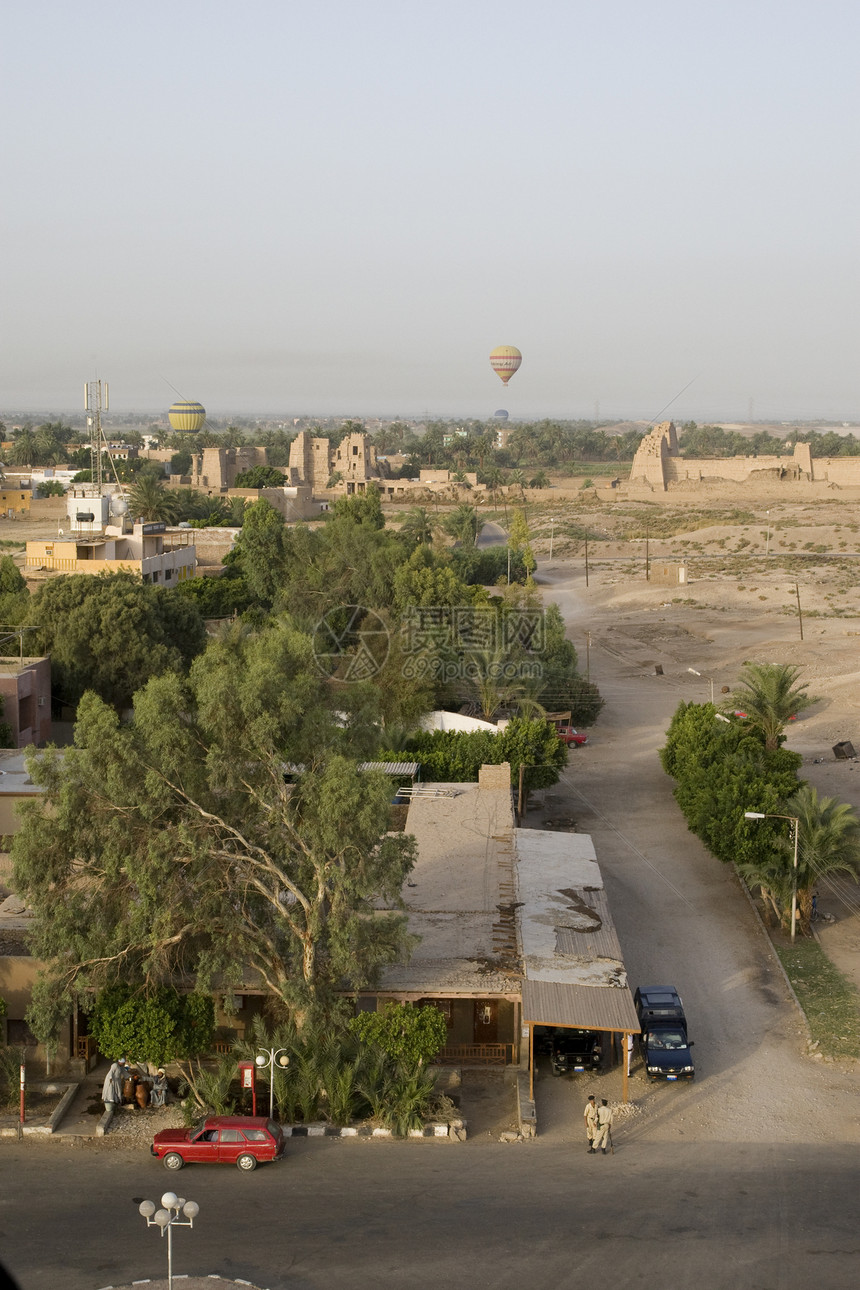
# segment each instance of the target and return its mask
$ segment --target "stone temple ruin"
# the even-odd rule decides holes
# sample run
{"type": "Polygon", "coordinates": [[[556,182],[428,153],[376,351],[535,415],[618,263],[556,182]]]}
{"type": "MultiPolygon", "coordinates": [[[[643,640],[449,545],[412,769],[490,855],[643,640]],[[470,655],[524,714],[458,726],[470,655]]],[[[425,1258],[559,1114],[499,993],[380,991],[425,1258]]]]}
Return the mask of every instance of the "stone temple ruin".
{"type": "Polygon", "coordinates": [[[782,482],[817,483],[832,487],[860,487],[860,457],[813,458],[808,443],[795,443],[791,454],[714,458],[684,458],[680,457],[675,424],[671,421],[659,424],[642,440],[636,452],[629,479],[630,489],[664,493],[673,487],[701,483],[769,484],[782,482]]]}

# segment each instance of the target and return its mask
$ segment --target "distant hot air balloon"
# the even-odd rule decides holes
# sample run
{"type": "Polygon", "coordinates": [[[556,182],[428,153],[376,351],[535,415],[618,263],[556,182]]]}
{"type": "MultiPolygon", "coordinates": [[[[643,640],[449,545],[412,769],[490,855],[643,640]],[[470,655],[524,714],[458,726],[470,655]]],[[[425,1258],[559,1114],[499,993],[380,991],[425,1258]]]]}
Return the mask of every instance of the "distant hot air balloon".
{"type": "Polygon", "coordinates": [[[507,409],[499,409],[493,414],[495,419],[507,420],[509,415],[507,409]]]}
{"type": "Polygon", "coordinates": [[[168,416],[171,428],[176,432],[191,433],[199,431],[204,424],[206,415],[205,409],[199,402],[185,401],[180,401],[173,404],[169,410],[168,416]]]}
{"type": "Polygon", "coordinates": [[[506,385],[519,368],[522,362],[522,354],[515,346],[499,346],[490,353],[490,364],[502,381],[506,385]]]}

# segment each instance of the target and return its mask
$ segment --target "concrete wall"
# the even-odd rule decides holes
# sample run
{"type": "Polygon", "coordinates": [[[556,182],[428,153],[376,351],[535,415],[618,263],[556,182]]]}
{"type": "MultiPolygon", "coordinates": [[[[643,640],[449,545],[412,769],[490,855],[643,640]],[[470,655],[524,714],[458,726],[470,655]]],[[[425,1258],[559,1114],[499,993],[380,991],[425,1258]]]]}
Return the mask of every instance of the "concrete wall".
{"type": "Polygon", "coordinates": [[[50,658],[46,658],[24,660],[23,664],[8,663],[0,666],[0,693],[4,701],[4,719],[10,724],[14,747],[23,748],[33,743],[41,746],[51,738],[51,675],[50,658]]]}

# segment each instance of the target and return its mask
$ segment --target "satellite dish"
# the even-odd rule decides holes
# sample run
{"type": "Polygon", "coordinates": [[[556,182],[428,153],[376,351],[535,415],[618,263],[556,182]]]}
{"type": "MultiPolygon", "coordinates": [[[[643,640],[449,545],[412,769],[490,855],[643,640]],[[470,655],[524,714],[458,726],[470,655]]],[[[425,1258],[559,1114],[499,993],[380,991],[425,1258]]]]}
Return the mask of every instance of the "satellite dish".
{"type": "Polygon", "coordinates": [[[112,514],[116,516],[123,516],[128,510],[128,501],[123,495],[112,495],[110,502],[110,509],[112,514]]]}

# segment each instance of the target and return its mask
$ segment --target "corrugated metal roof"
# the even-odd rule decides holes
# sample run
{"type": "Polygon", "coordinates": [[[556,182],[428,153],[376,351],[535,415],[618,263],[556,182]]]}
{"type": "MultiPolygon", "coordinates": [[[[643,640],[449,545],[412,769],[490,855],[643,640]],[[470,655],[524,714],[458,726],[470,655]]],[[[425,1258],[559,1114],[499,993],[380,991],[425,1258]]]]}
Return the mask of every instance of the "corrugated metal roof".
{"type": "Polygon", "coordinates": [[[517,859],[518,917],[525,974],[529,979],[577,985],[627,987],[627,979],[622,956],[590,835],[519,829],[515,833],[517,859]]]}
{"type": "Polygon", "coordinates": [[[619,988],[582,985],[545,981],[523,980],[522,985],[523,1024],[569,1026],[590,1029],[639,1033],[640,1027],[629,988],[619,988]]]}
{"type": "Polygon", "coordinates": [[[417,775],[419,768],[419,762],[367,762],[360,764],[358,768],[360,772],[379,771],[388,775],[417,775]]]}

